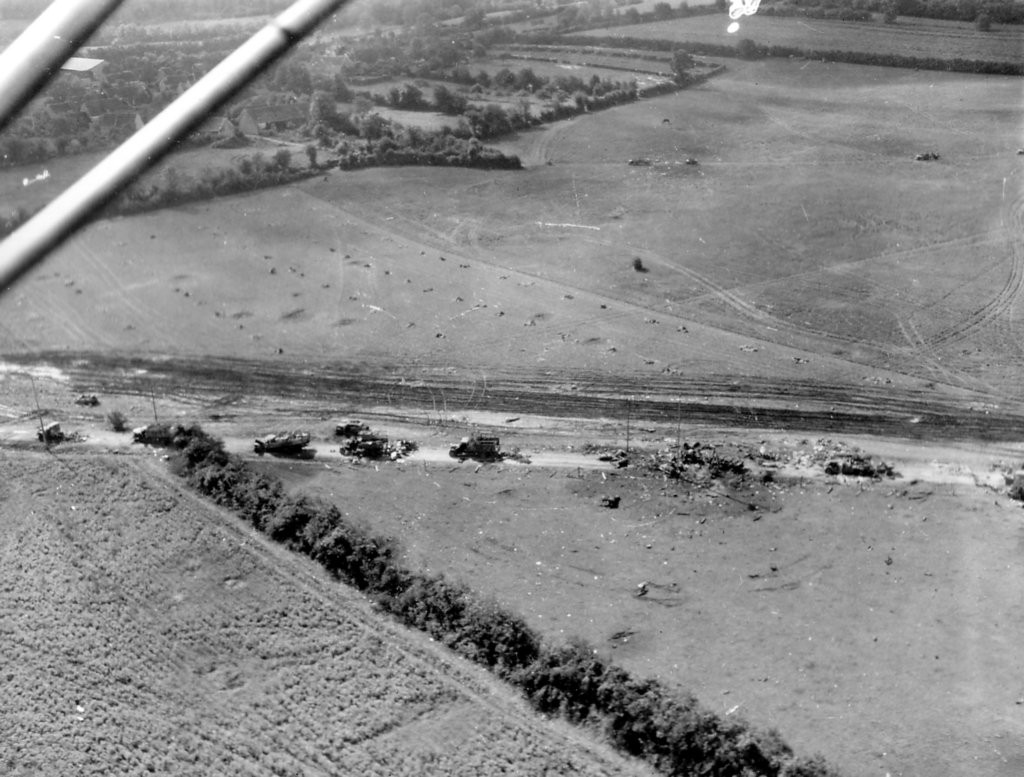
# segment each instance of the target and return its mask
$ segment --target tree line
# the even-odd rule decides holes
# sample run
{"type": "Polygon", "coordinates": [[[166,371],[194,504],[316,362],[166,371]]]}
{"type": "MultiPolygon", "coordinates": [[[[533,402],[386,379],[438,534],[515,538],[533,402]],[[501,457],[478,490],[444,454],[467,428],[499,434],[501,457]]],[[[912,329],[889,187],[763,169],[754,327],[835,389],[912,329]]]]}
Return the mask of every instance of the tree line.
{"type": "Polygon", "coordinates": [[[967,22],[976,22],[979,16],[984,15],[993,22],[1003,24],[1024,24],[1024,5],[1010,0],[764,0],[760,12],[770,15],[799,15],[823,18],[834,18],[858,20],[868,20],[878,13],[891,22],[900,16],[967,22]]]}
{"type": "Polygon", "coordinates": [[[548,644],[518,616],[461,583],[408,569],[400,563],[397,543],[344,516],[335,505],[308,496],[287,494],[280,480],[250,469],[241,459],[226,452],[222,443],[195,425],[171,429],[171,470],[195,490],[291,550],[316,560],[335,578],[367,594],[377,607],[407,626],[421,630],[459,654],[483,666],[521,691],[536,710],[599,730],[619,751],[643,759],[665,775],[708,774],[730,777],[838,777],[838,773],[821,757],[797,757],[776,731],[758,730],[737,717],[724,718],[702,707],[694,697],[653,679],[639,679],[603,660],[586,643],[548,644]]]}

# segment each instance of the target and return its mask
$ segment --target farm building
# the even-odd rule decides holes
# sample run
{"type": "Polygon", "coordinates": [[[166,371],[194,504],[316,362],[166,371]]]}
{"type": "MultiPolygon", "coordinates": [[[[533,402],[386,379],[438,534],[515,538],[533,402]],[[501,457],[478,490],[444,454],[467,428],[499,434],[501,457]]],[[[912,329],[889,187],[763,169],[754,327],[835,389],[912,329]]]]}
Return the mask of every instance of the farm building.
{"type": "Polygon", "coordinates": [[[136,112],[115,112],[102,115],[93,122],[95,126],[99,127],[104,134],[113,139],[118,139],[127,137],[142,127],[144,123],[140,115],[136,112]]]}
{"type": "Polygon", "coordinates": [[[256,135],[270,131],[280,131],[297,127],[301,125],[307,121],[309,112],[308,105],[301,103],[290,103],[270,106],[254,106],[244,109],[241,113],[238,120],[238,127],[245,135],[256,135]]]}
{"type": "Polygon", "coordinates": [[[106,78],[104,72],[106,62],[101,59],[78,57],[71,57],[61,66],[61,70],[65,73],[94,80],[100,83],[106,83],[106,78]]]}
{"type": "Polygon", "coordinates": [[[234,136],[236,131],[235,125],[225,116],[211,116],[204,121],[191,133],[190,137],[197,140],[218,140],[230,138],[234,136]]]}
{"type": "Polygon", "coordinates": [[[127,114],[134,115],[135,112],[132,107],[123,101],[117,98],[97,98],[84,101],[81,106],[81,112],[85,114],[91,122],[97,121],[102,117],[114,114],[127,114]]]}

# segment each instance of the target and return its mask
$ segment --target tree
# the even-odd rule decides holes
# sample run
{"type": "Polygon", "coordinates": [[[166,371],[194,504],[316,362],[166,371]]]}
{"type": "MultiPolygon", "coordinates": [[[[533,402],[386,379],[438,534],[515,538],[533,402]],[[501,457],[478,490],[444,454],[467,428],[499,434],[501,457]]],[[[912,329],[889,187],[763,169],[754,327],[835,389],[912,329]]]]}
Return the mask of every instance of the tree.
{"type": "Polygon", "coordinates": [[[991,30],[992,19],[990,15],[986,13],[980,13],[976,18],[975,23],[976,29],[983,32],[987,32],[991,30]]]}
{"type": "Polygon", "coordinates": [[[673,15],[671,6],[666,2],[656,2],[653,7],[653,14],[655,19],[660,20],[666,20],[672,18],[673,15]]]}
{"type": "Polygon", "coordinates": [[[276,151],[273,157],[273,161],[276,168],[281,171],[286,171],[290,168],[291,162],[291,150],[283,146],[276,151]]]}
{"type": "Polygon", "coordinates": [[[744,59],[756,59],[762,54],[755,41],[745,38],[738,41],[736,48],[738,56],[744,59]]]}
{"type": "Polygon", "coordinates": [[[309,115],[309,126],[313,127],[322,123],[334,129],[338,122],[338,118],[334,96],[326,92],[317,90],[313,95],[310,102],[309,115]]]}
{"type": "Polygon", "coordinates": [[[346,102],[350,101],[353,96],[352,92],[345,82],[341,74],[338,73],[334,75],[332,82],[332,92],[334,97],[337,101],[346,102]]]}
{"type": "Polygon", "coordinates": [[[503,68],[495,74],[493,81],[495,85],[501,88],[507,89],[514,88],[516,81],[516,76],[509,68],[503,68]]]}
{"type": "Polygon", "coordinates": [[[695,65],[695,61],[692,56],[683,50],[677,49],[672,53],[672,68],[675,75],[676,82],[683,85],[689,78],[689,72],[695,65]]]}
{"type": "Polygon", "coordinates": [[[304,150],[311,168],[317,168],[318,152],[316,146],[312,144],[307,144],[304,150]]]}
{"type": "Polygon", "coordinates": [[[451,115],[460,115],[465,111],[468,103],[467,99],[463,95],[449,89],[443,85],[438,85],[434,90],[433,96],[434,104],[438,111],[451,115]]]}
{"type": "Polygon", "coordinates": [[[373,107],[373,103],[369,98],[364,95],[357,95],[353,102],[353,113],[357,115],[362,115],[368,113],[373,107]]]}
{"type": "Polygon", "coordinates": [[[484,25],[486,13],[482,8],[474,8],[467,12],[463,19],[463,26],[469,29],[476,29],[484,25]]]}
{"type": "Polygon", "coordinates": [[[544,83],[544,79],[538,78],[531,68],[523,68],[515,76],[513,83],[514,88],[518,91],[524,90],[528,90],[532,91],[535,87],[544,83]]]}
{"type": "Polygon", "coordinates": [[[962,21],[976,21],[980,11],[978,0],[956,0],[955,6],[956,12],[956,18],[962,21]]]}
{"type": "Polygon", "coordinates": [[[389,122],[377,113],[369,113],[362,116],[359,122],[359,128],[360,136],[368,140],[377,140],[387,134],[389,122]]]}

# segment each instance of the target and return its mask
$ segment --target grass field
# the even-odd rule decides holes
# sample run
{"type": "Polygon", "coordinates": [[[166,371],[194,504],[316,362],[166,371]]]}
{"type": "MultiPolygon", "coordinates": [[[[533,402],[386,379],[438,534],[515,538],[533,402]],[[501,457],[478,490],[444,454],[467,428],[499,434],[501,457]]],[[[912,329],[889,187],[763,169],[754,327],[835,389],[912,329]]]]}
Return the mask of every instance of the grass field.
{"type": "Polygon", "coordinates": [[[1006,26],[987,32],[978,32],[972,24],[902,17],[897,25],[886,25],[880,22],[847,22],[794,18],[771,17],[759,14],[742,18],[736,35],[727,34],[728,16],[723,14],[586,31],[579,35],[602,37],[622,37],[731,45],[743,38],[749,38],[761,45],[779,45],[819,51],[848,51],[942,59],[959,58],[1018,63],[1024,51],[1024,32],[1014,26],[1006,26]]]}
{"type": "Polygon", "coordinates": [[[506,51],[514,56],[527,57],[534,55],[549,59],[556,59],[561,63],[584,66],[588,65],[608,68],[612,70],[633,70],[639,72],[654,72],[671,76],[672,72],[670,54],[663,52],[648,52],[630,51],[634,56],[622,56],[628,52],[613,49],[565,46],[532,46],[525,43],[495,52],[499,57],[504,55],[506,51]]]}
{"type": "MultiPolygon", "coordinates": [[[[639,82],[643,80],[653,82],[652,77],[648,74],[621,69],[614,69],[573,62],[549,62],[538,59],[534,60],[499,56],[482,60],[475,60],[472,66],[472,71],[485,70],[492,76],[500,70],[507,68],[514,73],[526,68],[531,69],[537,76],[552,80],[562,77],[576,77],[588,82],[593,75],[610,82],[628,82],[635,79],[639,82]]],[[[653,69],[648,65],[647,70],[653,69]]],[[[657,79],[663,81],[668,79],[657,79]]]]}
{"type": "Polygon", "coordinates": [[[832,384],[856,385],[885,373],[907,388],[970,393],[973,398],[1012,406],[1019,401],[1021,263],[1017,227],[1021,209],[1018,80],[784,61],[739,64],[701,87],[557,124],[501,144],[531,166],[521,174],[415,168],[336,173],[294,187],[101,223],[82,233],[12,294],[0,320],[15,350],[104,348],[189,353],[202,341],[204,353],[320,360],[369,358],[477,369],[543,370],[554,366],[625,374],[671,373],[792,378],[799,375],[832,384]],[[939,162],[914,162],[922,149],[942,152],[939,162]],[[629,167],[634,156],[652,159],[650,168],[629,167]],[[637,256],[650,272],[631,269],[637,256]]]}
{"type": "MultiPolygon", "coordinates": [[[[30,165],[0,169],[0,214],[5,215],[20,206],[32,212],[42,207],[103,160],[113,149],[64,156],[30,165]],[[33,182],[33,179],[44,171],[48,173],[47,179],[33,182]]],[[[231,167],[233,158],[261,153],[268,161],[280,147],[287,146],[292,152],[292,167],[301,168],[309,166],[301,144],[258,140],[246,146],[233,149],[221,149],[202,147],[177,151],[166,158],[146,175],[156,181],[169,166],[192,175],[211,168],[231,167]]]]}
{"type": "MultiPolygon", "coordinates": [[[[703,486],[634,472],[550,471],[528,467],[428,467],[411,464],[402,468],[275,466],[298,491],[318,493],[355,515],[366,515],[377,530],[401,538],[410,565],[462,579],[525,615],[530,624],[555,640],[583,636],[604,656],[640,676],[654,675],[693,692],[719,714],[739,714],[757,726],[775,726],[799,753],[823,752],[848,777],[947,775],[958,777],[1015,777],[1024,766],[1020,641],[1024,635],[1014,604],[1024,593],[1019,568],[1019,508],[1004,498],[952,479],[836,483],[813,477],[731,488],[721,482],[703,486]],[[603,509],[599,500],[608,494],[622,497],[619,510],[603,509]],[[649,584],[647,597],[634,596],[641,580],[649,584]]],[[[766,443],[785,460],[811,459],[824,442],[792,440],[766,443]]],[[[633,444],[652,447],[664,442],[654,435],[637,433],[633,444]]],[[[709,442],[700,430],[683,428],[684,439],[709,442]]]]}
{"type": "Polygon", "coordinates": [[[455,129],[459,124],[458,117],[448,116],[439,113],[419,111],[411,111],[388,108],[375,108],[374,112],[378,113],[384,118],[406,126],[414,126],[429,131],[438,131],[445,127],[455,129]]]}
{"type": "Polygon", "coordinates": [[[566,727],[544,722],[483,672],[449,656],[421,636],[401,630],[372,612],[365,601],[300,559],[283,552],[178,489],[159,463],[112,457],[50,454],[0,451],[0,557],[5,571],[0,601],[5,644],[4,707],[0,715],[0,770],[9,775],[123,774],[286,775],[335,774],[396,775],[547,774],[648,775],[566,727]]]}

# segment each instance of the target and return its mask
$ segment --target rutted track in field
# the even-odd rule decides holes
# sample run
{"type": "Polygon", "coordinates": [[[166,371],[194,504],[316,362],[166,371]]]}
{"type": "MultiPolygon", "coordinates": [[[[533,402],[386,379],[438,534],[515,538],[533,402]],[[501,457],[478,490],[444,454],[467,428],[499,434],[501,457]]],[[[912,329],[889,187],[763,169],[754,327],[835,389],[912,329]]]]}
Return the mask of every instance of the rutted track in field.
{"type": "Polygon", "coordinates": [[[302,412],[331,414],[341,407],[391,406],[437,410],[439,400],[452,416],[472,407],[498,412],[558,417],[622,418],[630,396],[632,417],[655,421],[676,419],[681,402],[687,422],[751,428],[774,428],[893,435],[921,438],[1020,439],[1024,434],[1024,414],[1011,408],[987,413],[969,412],[969,397],[960,402],[936,399],[930,392],[867,384],[862,386],[836,385],[812,380],[796,381],[731,376],[619,375],[573,370],[489,370],[482,390],[476,369],[362,362],[325,364],[315,367],[283,361],[266,362],[224,358],[150,358],[105,354],[57,352],[7,357],[9,361],[52,364],[65,372],[73,385],[100,392],[147,396],[152,393],[201,406],[214,405],[216,398],[232,391],[304,408],[302,412]]]}
{"type": "Polygon", "coordinates": [[[521,157],[524,166],[531,167],[546,165],[552,161],[550,152],[553,144],[572,126],[573,120],[569,119],[564,121],[557,122],[539,130],[534,130],[526,151],[521,157]]]}
{"type": "Polygon", "coordinates": [[[134,315],[135,321],[139,324],[148,321],[151,317],[151,313],[144,310],[142,306],[136,302],[135,297],[125,286],[117,272],[111,269],[105,260],[87,245],[84,239],[80,237],[72,241],[72,245],[95,279],[100,281],[105,288],[116,295],[116,303],[118,307],[130,310],[134,315]]]}
{"type": "MultiPolygon", "coordinates": [[[[481,681],[482,672],[467,671],[449,658],[443,650],[434,651],[410,642],[402,632],[402,628],[365,610],[361,611],[348,604],[349,624],[371,638],[389,632],[393,636],[389,641],[409,662],[420,665],[424,671],[435,671],[455,696],[464,698],[541,738],[550,738],[552,734],[539,717],[522,705],[513,705],[496,696],[488,681],[481,681]]],[[[181,499],[192,502],[198,511],[215,512],[224,518],[219,525],[223,530],[234,534],[269,573],[279,579],[281,587],[294,585],[326,608],[333,608],[350,595],[346,592],[339,594],[335,583],[325,584],[324,576],[313,571],[308,564],[298,559],[295,554],[258,533],[242,527],[234,515],[217,508],[190,492],[162,466],[151,460],[142,463],[133,463],[135,467],[177,493],[181,499]]],[[[573,743],[588,749],[592,746],[589,740],[572,729],[563,729],[561,735],[573,743]]],[[[417,722],[408,720],[405,725],[417,722]]]]}
{"type": "Polygon", "coordinates": [[[1024,291],[1024,195],[1015,198],[1007,209],[1010,223],[1009,227],[1010,263],[1007,279],[997,294],[984,305],[970,313],[955,325],[927,338],[927,345],[936,348],[961,342],[976,332],[988,326],[1008,313],[1024,291]]]}

